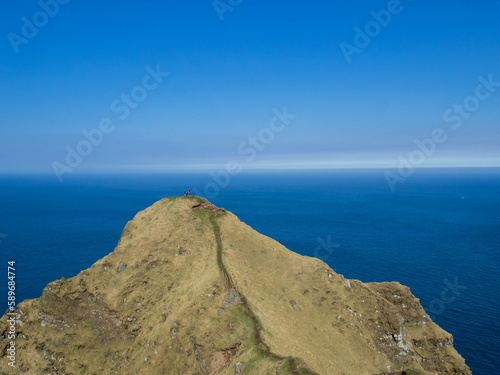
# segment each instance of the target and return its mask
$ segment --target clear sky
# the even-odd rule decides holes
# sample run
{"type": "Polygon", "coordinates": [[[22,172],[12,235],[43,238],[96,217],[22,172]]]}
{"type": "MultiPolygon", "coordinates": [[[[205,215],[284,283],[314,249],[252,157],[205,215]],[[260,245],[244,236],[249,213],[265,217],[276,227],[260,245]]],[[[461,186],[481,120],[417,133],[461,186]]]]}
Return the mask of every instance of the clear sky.
{"type": "Polygon", "coordinates": [[[247,168],[397,167],[401,158],[417,157],[415,150],[425,149],[425,159],[420,166],[500,166],[500,2],[495,0],[411,1],[407,0],[334,2],[234,0],[172,1],[91,1],[5,1],[0,16],[0,172],[53,172],[54,168],[76,172],[109,171],[123,172],[221,168],[232,160],[247,168]]]}

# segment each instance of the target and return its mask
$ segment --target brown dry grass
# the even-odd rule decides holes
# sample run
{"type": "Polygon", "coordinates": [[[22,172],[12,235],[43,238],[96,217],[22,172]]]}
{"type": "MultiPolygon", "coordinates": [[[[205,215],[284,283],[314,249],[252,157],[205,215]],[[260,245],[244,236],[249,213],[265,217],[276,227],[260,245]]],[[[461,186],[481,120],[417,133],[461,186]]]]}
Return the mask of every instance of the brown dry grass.
{"type": "MultiPolygon", "coordinates": [[[[389,364],[393,371],[411,368],[421,372],[470,373],[463,360],[449,343],[451,336],[430,321],[418,302],[406,288],[396,283],[366,284],[351,279],[351,288],[346,287],[344,279],[319,260],[294,254],[275,241],[256,232],[230,213],[223,211],[213,219],[219,227],[222,261],[234,285],[248,303],[231,306],[219,315],[217,311],[228,288],[217,258],[217,232],[211,220],[212,211],[192,209],[203,201],[196,197],[175,197],[162,200],[138,214],[126,226],[116,250],[72,279],[55,281],[46,287],[41,298],[25,301],[17,307],[23,326],[19,326],[17,373],[114,374],[176,374],[213,373],[215,368],[223,375],[233,374],[236,361],[243,363],[244,374],[302,373],[307,368],[319,374],[383,374],[389,364]],[[410,343],[418,342],[419,348],[412,344],[408,354],[403,355],[391,335],[401,331],[401,320],[410,343]],[[223,366],[217,354],[237,343],[242,344],[223,366]],[[255,319],[258,323],[263,344],[256,342],[255,319]],[[128,265],[122,273],[117,271],[120,261],[128,265]],[[301,310],[293,309],[292,299],[301,310]]],[[[0,319],[0,333],[7,328],[5,318],[0,319]]],[[[4,353],[0,358],[0,367],[7,368],[4,353]]],[[[2,337],[0,347],[5,348],[7,341],[2,337]]]]}

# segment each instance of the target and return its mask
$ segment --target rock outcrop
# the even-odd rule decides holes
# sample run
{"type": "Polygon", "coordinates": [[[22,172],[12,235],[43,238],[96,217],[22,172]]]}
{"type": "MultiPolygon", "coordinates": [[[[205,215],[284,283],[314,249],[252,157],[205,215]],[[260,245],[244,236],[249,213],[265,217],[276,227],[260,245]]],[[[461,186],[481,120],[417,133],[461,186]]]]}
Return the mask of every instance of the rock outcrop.
{"type": "Polygon", "coordinates": [[[293,253],[277,242],[256,232],[230,213],[196,197],[165,198],[138,214],[126,226],[115,250],[75,277],[51,282],[44,290],[40,298],[24,301],[17,306],[16,368],[8,367],[7,348],[9,344],[7,315],[0,319],[0,373],[15,374],[141,374],[326,374],[471,374],[464,360],[454,349],[452,336],[433,323],[408,288],[397,283],[363,283],[357,280],[347,280],[320,260],[293,253]]]}

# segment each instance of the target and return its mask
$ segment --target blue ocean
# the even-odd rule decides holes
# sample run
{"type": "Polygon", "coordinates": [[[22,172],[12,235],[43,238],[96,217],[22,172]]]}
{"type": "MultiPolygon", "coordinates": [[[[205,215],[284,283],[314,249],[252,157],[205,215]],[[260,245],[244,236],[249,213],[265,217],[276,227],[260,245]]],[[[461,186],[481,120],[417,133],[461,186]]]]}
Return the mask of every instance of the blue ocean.
{"type": "Polygon", "coordinates": [[[320,257],[339,274],[366,282],[377,281],[397,281],[410,287],[434,321],[454,336],[455,346],[475,374],[486,375],[497,373],[500,366],[500,272],[500,169],[420,169],[396,186],[394,193],[389,189],[382,170],[282,171],[244,172],[213,188],[214,182],[208,173],[183,173],[160,175],[71,175],[61,183],[53,176],[0,176],[0,241],[1,259],[5,274],[1,309],[7,309],[7,260],[16,261],[17,300],[40,297],[45,284],[62,277],[72,277],[112,251],[116,245],[126,223],[138,212],[164,197],[183,194],[186,189],[203,192],[208,185],[211,202],[230,211],[258,231],[277,240],[293,251],[304,255],[320,257]]]}

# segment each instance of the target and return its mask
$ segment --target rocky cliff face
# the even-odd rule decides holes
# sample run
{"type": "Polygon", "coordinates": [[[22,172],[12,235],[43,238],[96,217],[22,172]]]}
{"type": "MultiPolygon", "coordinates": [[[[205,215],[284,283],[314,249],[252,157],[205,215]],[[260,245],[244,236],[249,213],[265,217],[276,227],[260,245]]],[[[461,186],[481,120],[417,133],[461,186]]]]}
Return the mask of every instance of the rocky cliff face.
{"type": "Polygon", "coordinates": [[[138,214],[126,226],[118,245],[114,251],[74,278],[55,281],[46,286],[40,298],[19,303],[17,311],[16,369],[8,367],[7,348],[9,344],[7,315],[0,320],[0,365],[5,373],[44,374],[309,374],[471,374],[464,360],[454,349],[452,336],[433,323],[408,288],[396,283],[364,283],[343,278],[318,259],[301,256],[288,250],[275,241],[256,232],[230,213],[196,197],[175,197],[162,200],[138,214]]]}

